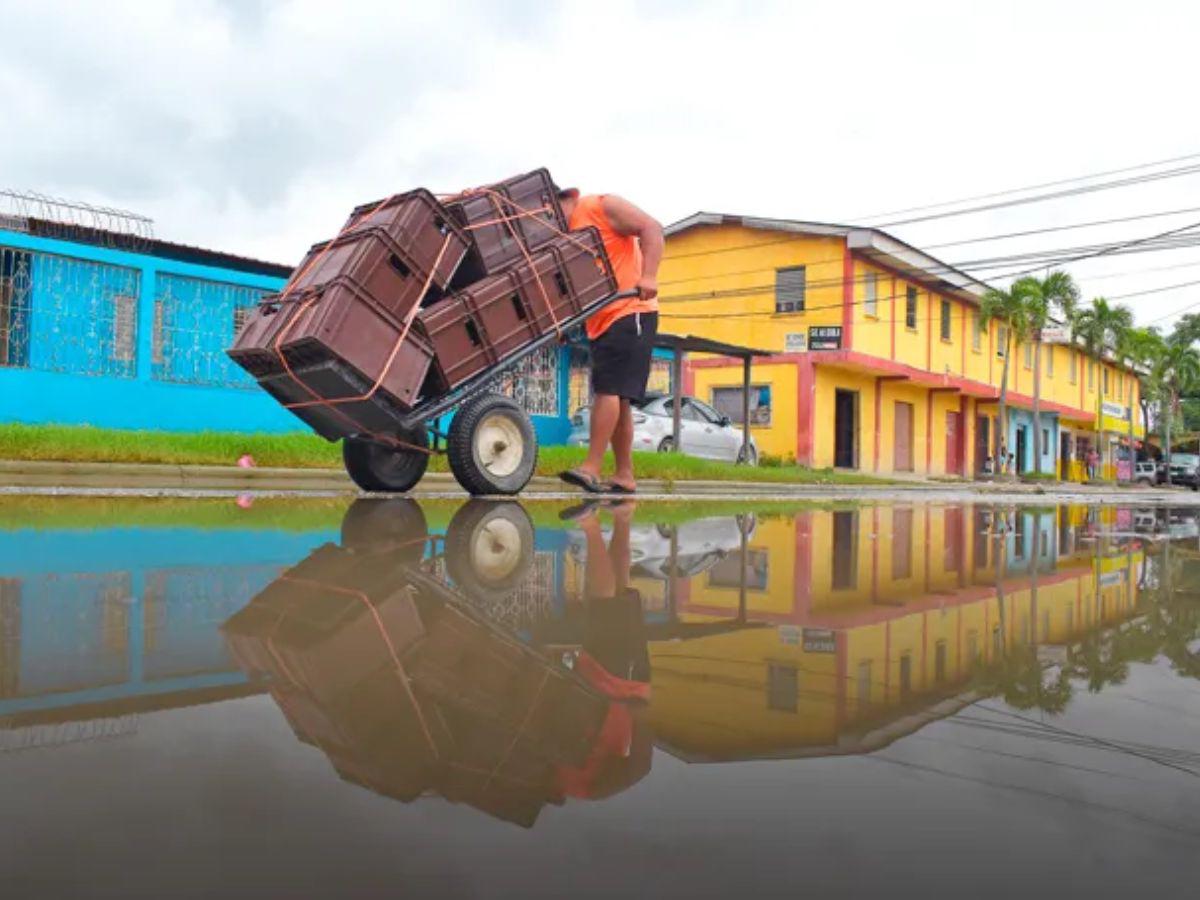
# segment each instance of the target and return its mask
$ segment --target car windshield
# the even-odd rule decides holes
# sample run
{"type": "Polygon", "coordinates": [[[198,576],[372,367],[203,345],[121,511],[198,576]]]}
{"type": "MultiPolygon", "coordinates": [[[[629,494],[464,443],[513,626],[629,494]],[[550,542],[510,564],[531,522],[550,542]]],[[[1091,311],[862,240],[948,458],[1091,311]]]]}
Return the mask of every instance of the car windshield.
{"type": "Polygon", "coordinates": [[[1171,457],[1171,462],[1172,466],[1195,466],[1200,464],[1200,456],[1193,454],[1189,454],[1173,453],[1171,457]]]}

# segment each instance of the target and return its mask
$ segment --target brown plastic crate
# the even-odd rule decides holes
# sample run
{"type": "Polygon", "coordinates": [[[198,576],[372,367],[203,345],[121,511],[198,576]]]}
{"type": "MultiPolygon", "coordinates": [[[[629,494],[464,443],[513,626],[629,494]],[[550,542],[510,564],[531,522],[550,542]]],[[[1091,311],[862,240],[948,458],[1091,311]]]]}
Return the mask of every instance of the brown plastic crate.
{"type": "Polygon", "coordinates": [[[463,287],[475,280],[497,273],[526,257],[524,251],[536,250],[568,229],[549,172],[543,168],[488,186],[500,197],[494,198],[489,194],[477,193],[446,200],[444,207],[472,237],[473,246],[452,284],[453,288],[463,287]],[[539,211],[533,215],[520,215],[520,210],[539,211]],[[501,221],[505,215],[515,216],[510,222],[501,221]]]}
{"type": "Polygon", "coordinates": [[[246,324],[238,335],[233,346],[227,352],[231,359],[253,376],[259,378],[283,371],[283,366],[276,346],[276,339],[300,309],[305,296],[296,295],[280,302],[277,295],[265,299],[252,312],[246,324]]]}
{"type": "MultiPolygon", "coordinates": [[[[444,238],[439,238],[438,248],[422,256],[399,244],[382,227],[359,230],[313,246],[295,271],[284,290],[285,295],[321,287],[340,278],[347,277],[359,284],[377,305],[401,317],[425,298],[428,276],[444,238]]],[[[447,249],[427,296],[438,296],[465,254],[466,244],[464,238],[455,244],[453,254],[447,249]]]]}
{"type": "Polygon", "coordinates": [[[294,367],[337,360],[356,371],[371,384],[382,376],[381,390],[404,411],[411,409],[418,400],[433,357],[433,348],[415,326],[409,329],[400,348],[389,366],[388,361],[404,331],[402,320],[376,305],[367,291],[350,278],[341,278],[322,287],[314,302],[303,304],[300,311],[279,338],[285,355],[294,367]]]}
{"type": "Polygon", "coordinates": [[[446,287],[458,264],[471,244],[471,238],[430,192],[424,189],[417,189],[412,191],[358,206],[352,212],[341,233],[347,235],[378,228],[384,231],[397,244],[417,259],[431,261],[424,269],[426,274],[439,253],[448,235],[452,235],[452,240],[435,275],[434,282],[438,287],[446,287]]]}
{"type": "Polygon", "coordinates": [[[488,338],[480,321],[468,306],[463,297],[455,295],[419,313],[418,321],[422,331],[432,346],[436,357],[435,368],[438,380],[448,389],[454,388],[499,362],[500,358],[488,338]]]}
{"type": "Polygon", "coordinates": [[[590,227],[561,237],[532,257],[532,263],[524,262],[514,266],[512,273],[532,313],[536,326],[543,333],[554,329],[555,324],[587,310],[616,291],[616,281],[598,232],[590,227]]]}

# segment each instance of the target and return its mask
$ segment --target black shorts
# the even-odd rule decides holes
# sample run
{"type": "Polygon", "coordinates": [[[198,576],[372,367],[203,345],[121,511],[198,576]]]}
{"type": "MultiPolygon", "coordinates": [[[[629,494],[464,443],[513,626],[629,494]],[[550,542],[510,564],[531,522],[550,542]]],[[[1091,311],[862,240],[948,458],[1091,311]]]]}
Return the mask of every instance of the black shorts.
{"type": "Polygon", "coordinates": [[[612,395],[634,401],[643,400],[649,376],[654,342],[657,333],[658,313],[643,313],[626,315],[612,323],[609,328],[591,343],[591,385],[594,393],[612,395]]]}

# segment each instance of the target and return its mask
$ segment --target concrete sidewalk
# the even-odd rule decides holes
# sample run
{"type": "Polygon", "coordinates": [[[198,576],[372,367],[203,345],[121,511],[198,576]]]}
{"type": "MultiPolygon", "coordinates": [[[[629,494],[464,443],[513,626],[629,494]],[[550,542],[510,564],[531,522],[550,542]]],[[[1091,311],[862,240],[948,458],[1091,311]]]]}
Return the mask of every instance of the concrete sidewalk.
{"type": "MultiPolygon", "coordinates": [[[[246,468],[222,466],[24,461],[0,461],[0,490],[5,493],[160,494],[226,494],[244,492],[283,494],[360,494],[345,472],[333,469],[246,468]]],[[[1099,502],[1146,504],[1200,505],[1200,496],[1196,492],[1155,488],[1078,485],[1042,485],[1013,482],[925,481],[907,479],[901,482],[880,485],[816,484],[716,481],[663,482],[643,480],[640,497],[739,499],[887,500],[900,498],[949,502],[981,497],[1025,503],[1050,501],[1099,502]]],[[[462,491],[449,473],[428,473],[414,494],[428,496],[462,496],[462,491]]],[[[555,478],[540,476],[532,479],[524,494],[546,498],[579,496],[555,478]]]]}

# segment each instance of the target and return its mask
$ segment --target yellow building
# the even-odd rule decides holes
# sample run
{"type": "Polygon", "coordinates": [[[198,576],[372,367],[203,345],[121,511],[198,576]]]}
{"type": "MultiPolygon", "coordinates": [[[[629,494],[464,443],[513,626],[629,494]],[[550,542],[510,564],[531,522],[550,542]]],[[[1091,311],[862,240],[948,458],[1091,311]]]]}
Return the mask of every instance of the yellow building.
{"type": "MultiPolygon", "coordinates": [[[[660,273],[661,331],[701,336],[772,351],[773,356],[754,362],[751,425],[761,452],[816,466],[884,473],[977,476],[992,452],[1004,358],[1002,326],[994,322],[981,329],[978,309],[987,285],[877,229],[699,213],[668,227],[666,252],[660,273]]],[[[1136,377],[1116,360],[1093,360],[1067,342],[1042,345],[1043,472],[1060,471],[1066,477],[1081,477],[1100,411],[1100,447],[1107,477],[1116,477],[1116,463],[1133,414],[1135,438],[1142,437],[1136,377]]],[[[1014,346],[1008,374],[1009,431],[1004,442],[1017,471],[1033,470],[1032,407],[1034,345],[1014,346]]],[[[721,357],[690,360],[683,388],[741,422],[742,364],[721,357]]]]}

